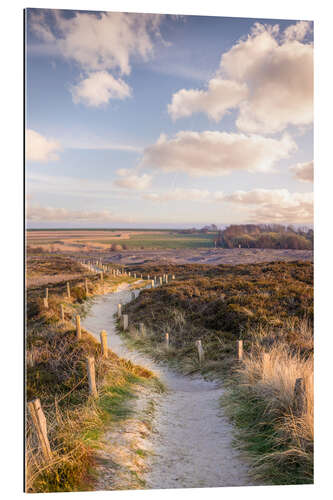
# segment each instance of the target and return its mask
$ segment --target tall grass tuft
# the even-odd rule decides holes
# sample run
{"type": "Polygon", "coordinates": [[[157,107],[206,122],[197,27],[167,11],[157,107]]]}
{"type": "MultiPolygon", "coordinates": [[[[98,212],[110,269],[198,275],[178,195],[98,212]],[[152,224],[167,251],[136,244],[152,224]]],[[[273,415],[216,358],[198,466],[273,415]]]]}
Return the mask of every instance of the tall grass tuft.
{"type": "Polygon", "coordinates": [[[255,458],[253,470],[256,478],[275,484],[298,484],[311,483],[313,479],[314,397],[313,392],[313,357],[311,348],[312,330],[305,320],[300,326],[307,349],[307,355],[304,354],[304,346],[297,349],[284,342],[272,342],[275,333],[262,331],[257,336],[251,351],[246,354],[243,361],[236,371],[235,383],[231,385],[231,389],[223,402],[239,429],[239,446],[255,458]],[[305,383],[305,409],[302,415],[298,415],[295,408],[294,392],[296,378],[302,378],[305,383]],[[268,347],[266,342],[267,338],[271,339],[268,347]]]}

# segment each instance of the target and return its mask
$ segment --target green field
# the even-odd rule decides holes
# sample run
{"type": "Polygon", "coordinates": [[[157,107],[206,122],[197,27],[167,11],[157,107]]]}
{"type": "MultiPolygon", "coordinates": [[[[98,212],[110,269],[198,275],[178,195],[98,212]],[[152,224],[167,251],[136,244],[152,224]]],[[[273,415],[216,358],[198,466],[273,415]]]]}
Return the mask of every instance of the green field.
{"type": "Polygon", "coordinates": [[[146,234],[132,234],[129,239],[110,238],[109,240],[95,240],[96,243],[101,243],[126,245],[129,249],[138,248],[154,248],[161,249],[171,248],[175,249],[180,248],[208,248],[214,246],[214,241],[216,238],[216,233],[200,234],[187,234],[173,233],[171,234],[167,233],[163,234],[157,233],[150,233],[146,234]]]}

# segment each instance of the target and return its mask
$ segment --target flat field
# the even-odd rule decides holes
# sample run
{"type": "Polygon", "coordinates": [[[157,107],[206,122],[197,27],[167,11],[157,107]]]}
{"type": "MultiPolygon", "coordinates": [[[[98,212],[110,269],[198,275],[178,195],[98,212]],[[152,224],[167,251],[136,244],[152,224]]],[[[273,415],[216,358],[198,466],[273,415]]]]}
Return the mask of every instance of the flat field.
{"type": "Polygon", "coordinates": [[[213,248],[216,237],[216,232],[187,234],[172,230],[109,230],[41,230],[27,231],[27,243],[30,248],[40,247],[44,250],[59,251],[87,251],[91,250],[104,251],[111,248],[111,246],[120,245],[125,249],[162,249],[201,248],[213,248]]]}

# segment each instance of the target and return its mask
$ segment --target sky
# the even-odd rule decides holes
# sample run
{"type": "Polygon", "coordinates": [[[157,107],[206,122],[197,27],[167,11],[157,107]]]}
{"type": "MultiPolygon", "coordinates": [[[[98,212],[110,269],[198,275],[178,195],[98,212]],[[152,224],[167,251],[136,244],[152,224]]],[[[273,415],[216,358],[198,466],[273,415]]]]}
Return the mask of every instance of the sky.
{"type": "Polygon", "coordinates": [[[27,228],[85,228],[163,228],[200,227],[207,224],[272,223],[312,225],[313,211],[313,22],[301,20],[280,20],[167,15],[36,9],[26,9],[26,178],[27,228]]]}

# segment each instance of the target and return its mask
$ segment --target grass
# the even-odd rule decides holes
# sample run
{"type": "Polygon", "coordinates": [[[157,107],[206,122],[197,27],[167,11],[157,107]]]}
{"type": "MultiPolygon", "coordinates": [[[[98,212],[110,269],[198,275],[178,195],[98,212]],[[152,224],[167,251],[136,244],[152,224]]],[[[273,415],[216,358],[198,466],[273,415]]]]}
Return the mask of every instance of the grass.
{"type": "Polygon", "coordinates": [[[313,482],[313,265],[308,262],[275,263],[218,267],[187,265],[177,267],[156,264],[152,266],[137,266],[137,271],[153,275],[176,273],[176,280],[162,287],[143,291],[136,299],[124,307],[125,313],[129,314],[130,330],[123,333],[130,345],[149,354],[156,360],[164,362],[184,373],[201,372],[203,376],[222,377],[228,389],[222,403],[238,430],[237,445],[251,457],[253,475],[260,484],[304,484],[313,482]],[[297,378],[303,378],[306,385],[307,411],[299,417],[294,406],[294,386],[297,378]],[[240,338],[244,339],[244,361],[240,364],[236,358],[236,341],[240,338]],[[204,364],[199,365],[195,342],[201,338],[205,354],[204,364]],[[146,336],[139,334],[139,322],[145,323],[146,336]],[[166,349],[164,341],[166,331],[170,338],[170,348],[166,349]]]}
{"type": "Polygon", "coordinates": [[[112,238],[108,240],[96,240],[96,243],[109,243],[107,244],[116,243],[122,245],[126,245],[127,248],[131,249],[135,248],[156,249],[165,249],[169,248],[172,249],[195,248],[210,248],[214,246],[214,238],[216,238],[216,234],[189,234],[189,235],[177,233],[166,234],[150,233],[146,234],[130,234],[130,239],[112,238]]]}
{"type": "MultiPolygon", "coordinates": [[[[41,297],[43,293],[42,289],[34,289],[28,296],[28,320],[26,336],[26,393],[27,401],[39,397],[47,420],[48,434],[53,454],[52,462],[46,466],[43,461],[29,413],[26,417],[26,491],[35,492],[80,491],[94,489],[95,477],[95,450],[103,448],[103,435],[109,428],[115,428],[132,414],[132,404],[140,387],[148,387],[155,391],[159,384],[150,371],[117,357],[110,349],[108,359],[102,358],[99,343],[88,333],[83,330],[82,338],[78,343],[71,319],[84,299],[81,293],[73,291],[71,299],[66,299],[57,292],[62,291],[61,286],[57,284],[49,293],[49,309],[43,309],[41,297]],[[99,396],[96,401],[89,394],[86,372],[86,355],[92,355],[95,359],[97,387],[99,396]],[[66,306],[66,321],[61,325],[59,314],[61,302],[66,306]]],[[[122,278],[111,279],[105,277],[106,289],[113,289],[122,278]]],[[[101,287],[98,281],[90,284],[90,294],[102,293],[101,287]]],[[[140,487],[141,480],[137,472],[133,476],[132,487],[140,487]]]]}
{"type": "MultiPolygon", "coordinates": [[[[234,422],[238,430],[238,446],[252,457],[253,461],[252,473],[256,479],[274,484],[305,484],[313,482],[313,440],[314,436],[313,417],[313,356],[303,357],[296,351],[292,352],[289,345],[279,343],[268,350],[260,343],[256,343],[251,353],[247,355],[234,376],[227,393],[222,399],[222,404],[234,422]],[[306,391],[306,409],[300,416],[296,411],[294,401],[294,387],[296,378],[304,378],[306,391]]],[[[312,335],[312,330],[308,328],[307,335],[309,339],[312,335]]],[[[303,332],[309,327],[304,325],[303,332]]]]}

